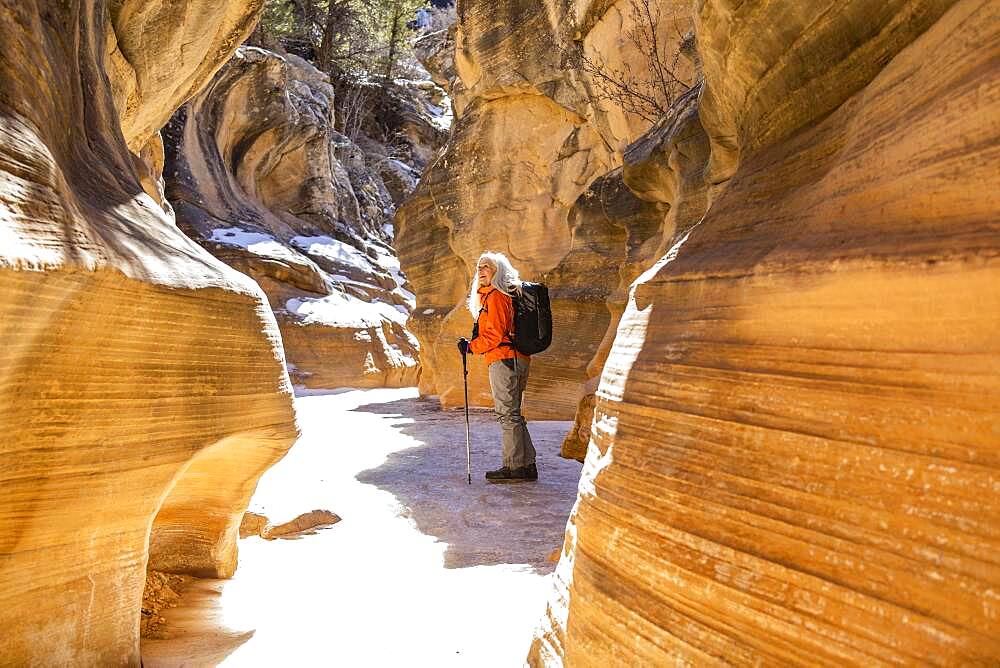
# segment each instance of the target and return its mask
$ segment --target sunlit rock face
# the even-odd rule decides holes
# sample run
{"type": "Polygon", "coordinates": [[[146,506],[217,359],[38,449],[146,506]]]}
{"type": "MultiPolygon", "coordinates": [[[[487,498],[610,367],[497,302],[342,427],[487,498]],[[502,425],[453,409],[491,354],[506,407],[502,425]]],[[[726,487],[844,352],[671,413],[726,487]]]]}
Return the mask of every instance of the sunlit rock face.
{"type": "Polygon", "coordinates": [[[259,473],[283,455],[296,436],[289,381],[284,366],[277,325],[258,286],[190,241],[175,225],[160,201],[142,188],[158,179],[155,131],[189,93],[205,82],[252,27],[260,2],[47,2],[5,2],[0,17],[0,211],[0,630],[0,664],[137,665],[140,610],[147,560],[164,559],[180,570],[225,575],[236,565],[234,535],[259,473]],[[157,548],[147,553],[152,528],[157,548]]]}
{"type": "Polygon", "coordinates": [[[560,454],[583,461],[589,443],[595,393],[603,366],[611,347],[619,318],[624,310],[628,286],[655,258],[656,252],[671,235],[672,229],[664,229],[664,205],[640,200],[623,183],[623,170],[619,168],[599,179],[582,195],[570,211],[569,221],[573,229],[573,247],[556,269],[543,276],[547,283],[559,286],[552,296],[555,329],[560,333],[552,348],[554,355],[539,356],[531,370],[544,378],[576,373],[575,377],[567,378],[577,390],[574,394],[540,383],[529,386],[526,395],[528,400],[557,406],[565,416],[578,412],[578,419],[564,441],[560,454]]]}
{"type": "MultiPolygon", "coordinates": [[[[708,139],[700,123],[697,107],[701,84],[696,82],[651,129],[625,150],[623,167],[597,181],[574,206],[570,219],[580,215],[593,221],[585,227],[599,227],[599,221],[605,221],[625,231],[622,245],[614,244],[615,251],[604,256],[604,262],[617,269],[617,284],[610,272],[602,272],[600,280],[594,280],[597,272],[584,270],[585,280],[611,288],[605,298],[611,324],[605,329],[597,351],[587,364],[574,424],[564,441],[561,450],[562,456],[583,461],[590,441],[596,390],[628,298],[629,288],[633,281],[667,251],[675,238],[689,229],[701,219],[707,205],[708,187],[705,179],[708,139]]],[[[571,324],[564,331],[576,336],[600,335],[600,328],[581,328],[571,324]]],[[[559,306],[572,314],[573,306],[559,306]]],[[[568,348],[576,348],[570,341],[568,348]]]]}
{"type": "Polygon", "coordinates": [[[327,76],[302,59],[243,46],[211,83],[175,116],[167,130],[167,195],[175,207],[179,226],[224,262],[255,278],[268,296],[280,327],[292,380],[310,387],[371,386],[407,386],[418,382],[418,343],[404,326],[414,303],[391,245],[393,198],[363,150],[334,129],[334,93],[327,76]]]}
{"type": "MultiPolygon", "coordinates": [[[[995,65],[1000,7],[984,0],[954,2],[827,2],[820,7],[792,2],[700,2],[696,23],[705,79],[699,118],[712,148],[705,162],[710,204],[702,221],[678,236],[672,248],[634,283],[599,385],[591,441],[552,599],[528,659],[534,665],[792,664],[797,665],[992,664],[1000,660],[1000,601],[997,596],[1000,525],[1000,323],[999,194],[992,187],[1000,154],[1000,73],[995,65]]],[[[660,192],[656,172],[639,170],[625,180],[660,192]]]]}
{"type": "MultiPolygon", "coordinates": [[[[534,358],[524,409],[530,417],[571,419],[596,372],[587,372],[614,322],[614,306],[601,303],[621,288],[617,262],[631,252],[626,246],[625,221],[611,221],[589,209],[591,184],[621,166],[623,150],[649,128],[650,123],[602,98],[578,59],[580,52],[611,67],[645,67],[635,46],[626,37],[633,15],[628,0],[616,3],[496,2],[463,2],[458,8],[458,20],[450,32],[427,36],[418,49],[438,82],[449,86],[457,119],[447,147],[426,170],[417,190],[397,214],[397,250],[418,299],[411,326],[421,343],[421,393],[438,396],[445,407],[464,403],[462,365],[454,340],[469,333],[473,319],[463,305],[478,255],[487,249],[506,253],[527,280],[545,281],[557,306],[554,348],[534,358]]],[[[688,4],[664,2],[659,23],[670,35],[667,51],[675,52],[692,20],[677,8],[688,4]]],[[[486,371],[474,357],[468,379],[471,403],[492,406],[486,371]]],[[[690,67],[683,64],[677,71],[690,80],[690,67]]],[[[662,220],[666,207],[659,207],[657,216],[662,220]]],[[[654,202],[642,216],[652,216],[654,202]]]]}

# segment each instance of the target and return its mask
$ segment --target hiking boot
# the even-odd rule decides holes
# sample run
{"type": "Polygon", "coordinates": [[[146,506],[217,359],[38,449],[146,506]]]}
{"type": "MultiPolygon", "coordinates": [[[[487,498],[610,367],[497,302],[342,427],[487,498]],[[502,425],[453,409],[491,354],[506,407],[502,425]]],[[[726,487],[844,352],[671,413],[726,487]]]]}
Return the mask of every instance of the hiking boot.
{"type": "Polygon", "coordinates": [[[486,480],[492,482],[510,482],[533,481],[537,480],[538,475],[536,465],[533,463],[525,467],[513,468],[503,467],[497,470],[487,472],[485,475],[486,480]]]}
{"type": "Polygon", "coordinates": [[[513,469],[506,467],[502,467],[493,471],[489,471],[484,475],[487,481],[496,483],[519,482],[526,480],[525,468],[517,468],[513,469]]]}

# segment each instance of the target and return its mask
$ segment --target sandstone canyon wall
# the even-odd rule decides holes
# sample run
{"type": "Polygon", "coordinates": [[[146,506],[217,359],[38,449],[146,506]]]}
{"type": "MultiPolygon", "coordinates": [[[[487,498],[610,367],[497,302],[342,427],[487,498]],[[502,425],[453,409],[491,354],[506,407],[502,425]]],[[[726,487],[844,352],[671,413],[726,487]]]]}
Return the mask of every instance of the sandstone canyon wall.
{"type": "Polygon", "coordinates": [[[637,191],[670,197],[671,213],[689,207],[706,212],[633,285],[597,390],[591,441],[549,608],[528,657],[533,665],[787,664],[792,665],[993,665],[1000,659],[1000,337],[1000,198],[995,187],[1000,161],[1000,6],[985,0],[895,2],[841,0],[816,3],[708,0],[695,6],[696,50],[705,78],[695,111],[704,135],[685,156],[676,129],[633,148],[623,179],[637,191]]]}
{"type": "MultiPolygon", "coordinates": [[[[175,208],[179,226],[215,256],[257,280],[269,299],[280,326],[292,381],[311,387],[409,386],[418,382],[418,343],[405,326],[414,302],[392,247],[391,215],[396,201],[412,192],[419,170],[388,154],[373,140],[363,137],[367,151],[334,129],[335,93],[326,75],[295,55],[280,55],[252,47],[241,47],[233,58],[200,93],[179,111],[166,131],[167,156],[165,172],[168,198],[175,208]]],[[[419,167],[444,136],[399,90],[378,108],[407,136],[408,155],[419,167]]]]}
{"type": "Polygon", "coordinates": [[[240,518],[259,475],[286,451],[297,435],[277,323],[259,286],[191,242],[175,225],[163,203],[157,167],[163,161],[156,132],[179,105],[209,79],[253,27],[261,2],[2,0],[0,8],[0,360],[0,664],[137,665],[140,607],[147,562],[164,570],[226,576],[236,567],[235,537],[240,518]]]}
{"type": "MultiPolygon", "coordinates": [[[[524,406],[528,417],[570,419],[582,402],[586,412],[624,300],[625,287],[639,272],[635,259],[653,251],[670,232],[662,229],[667,209],[655,198],[640,199],[621,185],[622,174],[610,174],[622,165],[624,149],[651,125],[602,98],[579,59],[581,53],[610,67],[643,67],[641,55],[626,36],[634,19],[628,0],[620,2],[569,3],[467,2],[458,5],[458,20],[449,33],[426,37],[419,45],[420,54],[437,81],[449,87],[457,120],[446,148],[426,170],[414,194],[397,213],[397,250],[418,299],[411,327],[421,343],[421,394],[438,396],[445,407],[464,403],[461,361],[454,341],[471,330],[471,318],[463,303],[478,255],[486,249],[506,252],[527,280],[541,280],[549,285],[557,334],[551,349],[534,358],[524,406]]],[[[663,3],[657,14],[660,31],[669,35],[666,51],[675,55],[691,23],[681,3],[663,3]]],[[[470,403],[493,405],[481,360],[473,356],[469,376],[470,403]]],[[[585,446],[573,435],[567,442],[568,455],[582,457],[585,446]]],[[[685,60],[677,70],[689,83],[693,72],[685,60]]],[[[589,412],[580,423],[589,425],[589,412]]]]}

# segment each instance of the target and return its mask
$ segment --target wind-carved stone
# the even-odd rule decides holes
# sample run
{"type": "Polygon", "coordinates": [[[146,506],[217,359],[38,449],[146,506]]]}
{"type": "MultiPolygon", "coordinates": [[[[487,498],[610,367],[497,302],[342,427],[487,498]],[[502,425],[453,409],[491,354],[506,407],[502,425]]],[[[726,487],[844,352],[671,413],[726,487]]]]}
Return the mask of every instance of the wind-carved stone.
{"type": "Polygon", "coordinates": [[[1000,660],[1000,543],[1000,439],[1000,256],[1000,193],[982,185],[996,180],[1000,78],[993,47],[1000,38],[1000,7],[984,0],[949,2],[744,2],[737,7],[721,0],[700,3],[695,21],[704,78],[693,145],[681,141],[682,128],[656,127],[667,135],[627,157],[623,180],[641,196],[670,199],[670,212],[703,211],[686,230],[679,220],[670,248],[633,283],[598,386],[590,444],[549,607],[528,657],[531,665],[782,665],[991,664],[1000,660]]]}
{"type": "MultiPolygon", "coordinates": [[[[531,418],[571,419],[582,405],[579,431],[588,431],[595,382],[624,302],[624,288],[635,275],[636,253],[652,252],[668,209],[655,201],[642,201],[621,188],[621,174],[609,175],[622,165],[622,152],[651,125],[602,97],[592,74],[581,65],[581,55],[612,68],[647,68],[646,56],[626,37],[637,17],[628,0],[615,3],[463,3],[458,9],[458,22],[447,32],[428,35],[417,47],[438,82],[449,86],[457,121],[447,146],[425,172],[418,188],[397,214],[397,248],[418,300],[410,326],[421,343],[421,394],[437,395],[445,407],[464,403],[462,363],[453,343],[470,332],[471,317],[464,305],[476,259],[484,250],[504,251],[527,278],[548,283],[556,333],[551,349],[533,358],[524,411],[531,418]],[[609,207],[621,213],[627,221],[607,217],[609,207]],[[613,191],[615,201],[601,203],[613,191]]],[[[679,3],[663,5],[657,25],[668,36],[664,52],[676,54],[691,22],[679,3]]],[[[486,375],[479,358],[472,358],[469,376],[470,403],[493,406],[486,375]]],[[[585,444],[574,436],[563,449],[568,456],[582,458],[585,444]]],[[[693,71],[686,59],[675,70],[690,83],[693,71]]]]}
{"type": "MultiPolygon", "coordinates": [[[[168,129],[167,191],[181,228],[223,261],[253,277],[266,293],[279,323],[292,381],[311,387],[407,386],[418,382],[418,343],[405,326],[414,302],[391,245],[393,197],[363,149],[334,129],[334,91],[327,76],[302,59],[243,46],[212,82],[177,114],[168,129]]],[[[399,177],[392,183],[398,198],[409,194],[413,169],[398,160],[377,156],[375,162],[399,177]]],[[[410,132],[414,153],[426,152],[424,141],[432,142],[415,129],[410,132]]],[[[420,125],[419,115],[395,111],[403,128],[420,125]]]]}
{"type": "Polygon", "coordinates": [[[235,535],[258,476],[285,453],[297,434],[277,324],[258,285],[191,242],[175,225],[157,190],[157,130],[184,100],[206,82],[253,27],[261,2],[24,1],[4,3],[0,18],[0,252],[0,654],[3,664],[139,665],[139,613],[148,560],[185,572],[228,576],[236,565],[235,535]]]}

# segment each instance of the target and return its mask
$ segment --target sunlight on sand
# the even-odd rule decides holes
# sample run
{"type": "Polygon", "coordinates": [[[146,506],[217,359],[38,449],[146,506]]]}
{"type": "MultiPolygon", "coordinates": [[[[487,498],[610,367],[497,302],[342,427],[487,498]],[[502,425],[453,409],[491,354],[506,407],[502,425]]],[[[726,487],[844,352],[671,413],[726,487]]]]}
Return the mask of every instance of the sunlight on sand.
{"type": "Polygon", "coordinates": [[[256,537],[240,541],[240,568],[231,582],[200,581],[184,594],[182,605],[165,613],[168,639],[143,641],[145,666],[192,664],[258,665],[273,664],[522,666],[549,591],[550,554],[561,546],[565,523],[574,500],[580,465],[557,457],[560,444],[570,422],[537,422],[529,425],[539,453],[539,483],[495,486],[483,482],[482,472],[499,464],[499,432],[489,412],[473,412],[473,486],[466,485],[464,418],[462,411],[441,411],[409,390],[370,390],[297,397],[296,403],[303,436],[283,460],[263,476],[250,507],[277,523],[312,509],[329,509],[344,518],[337,525],[296,540],[265,541],[256,537]]]}

